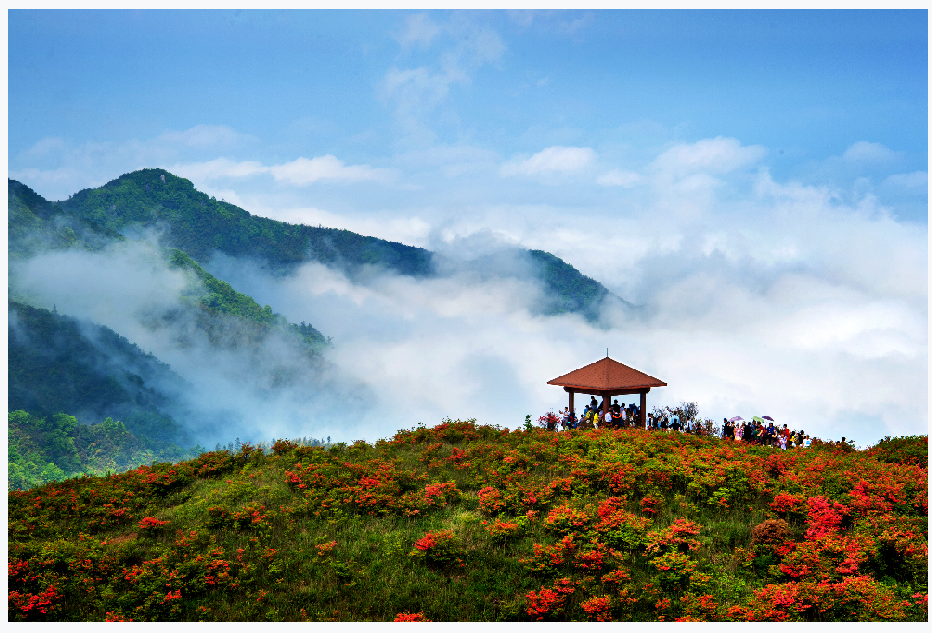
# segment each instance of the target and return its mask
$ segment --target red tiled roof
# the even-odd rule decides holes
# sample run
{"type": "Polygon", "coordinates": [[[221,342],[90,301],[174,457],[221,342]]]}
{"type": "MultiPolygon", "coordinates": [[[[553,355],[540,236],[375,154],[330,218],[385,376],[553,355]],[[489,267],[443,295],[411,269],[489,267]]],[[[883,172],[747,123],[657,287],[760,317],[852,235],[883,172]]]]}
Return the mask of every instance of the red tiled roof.
{"type": "Polygon", "coordinates": [[[668,386],[658,379],[606,357],[605,358],[550,381],[546,384],[568,387],[608,391],[623,389],[633,389],[668,386]]]}

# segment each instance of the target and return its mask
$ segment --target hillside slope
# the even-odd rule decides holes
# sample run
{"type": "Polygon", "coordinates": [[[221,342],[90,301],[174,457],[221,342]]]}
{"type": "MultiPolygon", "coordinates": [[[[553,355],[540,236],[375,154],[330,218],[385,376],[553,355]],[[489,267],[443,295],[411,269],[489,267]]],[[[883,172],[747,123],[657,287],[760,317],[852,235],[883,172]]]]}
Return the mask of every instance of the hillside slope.
{"type": "Polygon", "coordinates": [[[81,424],[76,417],[61,413],[45,417],[38,417],[21,410],[8,412],[8,490],[21,490],[88,474],[103,476],[148,464],[170,460],[174,461],[193,458],[205,451],[200,445],[186,450],[172,443],[156,441],[130,433],[122,422],[108,417],[97,423],[81,424]]]}
{"type": "Polygon", "coordinates": [[[186,388],[182,379],[165,364],[108,328],[12,301],[9,305],[8,338],[8,411],[25,410],[42,418],[64,412],[75,414],[85,423],[98,422],[109,416],[122,421],[132,433],[158,443],[174,443],[187,446],[193,444],[191,437],[172,416],[179,393],[186,388]]]}
{"type": "Polygon", "coordinates": [[[471,422],[447,421],[435,427],[399,431],[391,440],[320,448],[279,440],[267,451],[251,446],[211,452],[181,464],[156,464],[107,478],[82,478],[9,495],[9,620],[66,621],[535,621],[926,621],[928,616],[927,437],[895,439],[891,450],[854,451],[849,445],[826,445],[783,451],[712,438],[636,429],[550,432],[538,428],[515,432],[471,422]],[[916,451],[926,459],[887,460],[916,451]]]}

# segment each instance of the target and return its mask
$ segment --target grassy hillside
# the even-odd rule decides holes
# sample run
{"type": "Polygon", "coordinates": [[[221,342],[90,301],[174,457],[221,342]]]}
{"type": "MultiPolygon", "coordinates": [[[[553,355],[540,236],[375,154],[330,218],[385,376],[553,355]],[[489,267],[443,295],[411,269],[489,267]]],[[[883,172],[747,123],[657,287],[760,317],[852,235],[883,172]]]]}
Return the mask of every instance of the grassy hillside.
{"type": "Polygon", "coordinates": [[[895,438],[868,452],[830,444],[785,451],[675,433],[597,430],[554,433],[539,429],[517,431],[447,420],[436,427],[401,431],[389,440],[321,448],[278,440],[266,452],[251,446],[211,452],[181,464],[155,464],[106,478],[81,478],[9,495],[9,619],[65,621],[277,621],[506,620],[925,621],[927,617],[927,464],[927,437],[895,438]]]}

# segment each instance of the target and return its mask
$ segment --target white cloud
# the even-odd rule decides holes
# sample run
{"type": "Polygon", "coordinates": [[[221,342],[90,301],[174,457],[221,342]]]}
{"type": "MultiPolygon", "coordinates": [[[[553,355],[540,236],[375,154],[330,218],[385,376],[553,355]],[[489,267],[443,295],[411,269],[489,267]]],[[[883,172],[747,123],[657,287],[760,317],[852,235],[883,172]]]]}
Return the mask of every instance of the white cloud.
{"type": "Polygon", "coordinates": [[[482,170],[494,170],[499,159],[499,155],[495,152],[484,148],[466,145],[455,145],[453,146],[435,146],[424,149],[414,149],[394,156],[394,162],[406,170],[412,170],[433,174],[438,170],[448,177],[456,177],[482,170]]]}
{"type": "Polygon", "coordinates": [[[893,160],[896,156],[896,153],[879,143],[863,141],[858,141],[849,146],[842,155],[843,160],[854,162],[885,162],[893,160]]]}
{"type": "Polygon", "coordinates": [[[429,47],[432,41],[441,31],[441,27],[431,20],[427,13],[423,13],[408,16],[404,33],[397,38],[403,48],[408,48],[415,44],[425,48],[429,47]]]}
{"type": "Polygon", "coordinates": [[[26,168],[10,171],[9,177],[24,183],[37,192],[52,200],[63,200],[67,195],[87,186],[101,186],[105,181],[96,180],[92,175],[81,170],[69,167],[43,170],[35,168],[26,168]]]}
{"type": "Polygon", "coordinates": [[[415,68],[401,69],[395,66],[388,70],[376,89],[381,101],[394,104],[394,115],[405,142],[425,145],[433,143],[437,137],[434,127],[438,124],[456,124],[458,120],[452,108],[441,108],[448,100],[452,84],[469,85],[476,71],[484,65],[498,63],[507,47],[497,32],[485,25],[474,23],[467,14],[455,14],[448,22],[438,25],[425,18],[408,21],[408,32],[399,40],[403,47],[416,43],[430,43],[442,33],[449,36],[445,41],[453,42],[441,50],[435,62],[415,68]],[[438,121],[435,114],[439,109],[441,115],[438,121]]]}
{"type": "Polygon", "coordinates": [[[203,162],[178,164],[172,167],[170,171],[187,178],[197,181],[211,180],[221,178],[240,178],[268,172],[268,168],[257,161],[235,161],[225,158],[218,158],[213,160],[203,162]]]}
{"type": "Polygon", "coordinates": [[[884,184],[890,185],[907,189],[919,189],[928,187],[928,175],[926,171],[916,171],[905,174],[897,174],[889,176],[884,180],[884,184]]]}
{"type": "Polygon", "coordinates": [[[336,157],[330,154],[310,159],[302,157],[286,163],[266,167],[257,161],[234,161],[224,158],[198,163],[176,164],[171,170],[192,180],[207,181],[222,178],[243,178],[261,174],[271,174],[275,180],[297,185],[305,185],[320,181],[354,182],[371,181],[385,183],[395,180],[399,175],[397,170],[385,168],[374,168],[368,165],[347,165],[336,157]]]}
{"type": "Polygon", "coordinates": [[[733,138],[715,137],[717,138],[701,140],[695,143],[678,145],[661,154],[652,164],[655,169],[678,176],[699,172],[717,175],[723,175],[756,163],[766,155],[767,149],[761,146],[742,146],[738,140],[733,138]]]}
{"type": "Polygon", "coordinates": [[[571,147],[554,146],[545,149],[524,160],[516,159],[503,164],[500,170],[501,176],[524,175],[535,175],[551,173],[566,173],[580,171],[595,162],[597,156],[594,150],[588,147],[571,147]]]}
{"type": "Polygon", "coordinates": [[[432,72],[425,67],[402,70],[392,66],[387,72],[378,89],[380,98],[384,101],[395,101],[395,117],[404,134],[415,141],[425,144],[433,141],[436,135],[427,124],[432,113],[448,95],[451,82],[450,77],[432,72]]]}
{"type": "Polygon", "coordinates": [[[639,174],[635,172],[615,169],[605,173],[597,178],[597,183],[606,186],[615,186],[625,188],[631,188],[643,181],[643,177],[639,174]]]}
{"type": "Polygon", "coordinates": [[[52,137],[43,139],[11,160],[9,176],[20,179],[47,198],[60,200],[83,188],[100,186],[124,173],[144,168],[165,166],[183,159],[190,161],[206,154],[214,165],[205,169],[221,170],[230,166],[224,164],[224,159],[213,160],[218,152],[247,147],[257,139],[227,126],[202,124],[183,130],[166,130],[157,136],[142,140],[133,138],[120,142],[91,142],[75,145],[64,139],[52,137]]]}
{"type": "Polygon", "coordinates": [[[50,154],[59,153],[65,151],[68,146],[65,140],[59,137],[45,137],[24,152],[24,155],[28,156],[34,159],[41,158],[50,154]]]}
{"type": "Polygon", "coordinates": [[[349,182],[371,181],[382,182],[389,182],[397,178],[397,171],[383,168],[374,168],[368,165],[354,165],[346,166],[344,162],[329,154],[324,156],[309,159],[302,157],[290,162],[271,167],[267,170],[272,174],[276,181],[285,181],[293,184],[304,185],[323,180],[349,182]]]}

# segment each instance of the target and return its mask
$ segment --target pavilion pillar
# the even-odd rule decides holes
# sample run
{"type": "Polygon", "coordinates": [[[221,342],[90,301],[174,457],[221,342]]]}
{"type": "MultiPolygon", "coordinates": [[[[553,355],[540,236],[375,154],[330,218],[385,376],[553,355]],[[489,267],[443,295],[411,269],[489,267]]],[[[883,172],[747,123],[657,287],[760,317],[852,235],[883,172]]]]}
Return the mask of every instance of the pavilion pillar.
{"type": "Polygon", "coordinates": [[[647,414],[646,409],[646,395],[648,390],[641,390],[640,393],[640,416],[639,414],[641,428],[645,428],[646,424],[646,418],[647,414]]]}
{"type": "Polygon", "coordinates": [[[603,394],[603,412],[606,419],[607,419],[610,406],[611,395],[607,392],[603,394]]]}
{"type": "Polygon", "coordinates": [[[570,390],[569,391],[569,408],[571,416],[574,412],[574,391],[570,390]]]}

